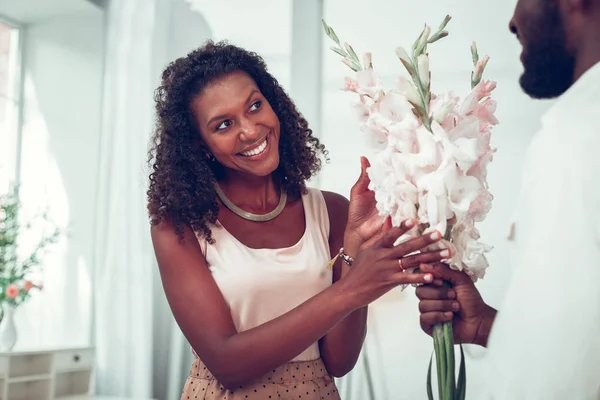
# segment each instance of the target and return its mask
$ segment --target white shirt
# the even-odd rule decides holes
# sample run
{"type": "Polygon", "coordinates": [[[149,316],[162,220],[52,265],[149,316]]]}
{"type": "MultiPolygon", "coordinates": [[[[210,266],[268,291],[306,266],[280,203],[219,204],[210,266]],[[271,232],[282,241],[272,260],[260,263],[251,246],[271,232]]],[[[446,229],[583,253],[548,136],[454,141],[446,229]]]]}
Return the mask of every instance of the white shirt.
{"type": "Polygon", "coordinates": [[[489,340],[487,357],[489,398],[497,400],[571,400],[600,399],[600,121],[595,118],[600,118],[600,62],[585,73],[553,106],[542,119],[542,129],[534,138],[528,150],[516,225],[516,264],[503,305],[499,309],[489,340]]]}

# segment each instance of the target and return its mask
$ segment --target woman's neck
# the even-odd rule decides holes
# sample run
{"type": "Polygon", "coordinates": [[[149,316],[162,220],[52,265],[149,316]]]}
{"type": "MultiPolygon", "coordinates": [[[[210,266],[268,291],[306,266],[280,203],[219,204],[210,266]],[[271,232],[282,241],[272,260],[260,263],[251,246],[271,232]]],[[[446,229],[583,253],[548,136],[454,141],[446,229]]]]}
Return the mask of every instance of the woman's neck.
{"type": "Polygon", "coordinates": [[[229,200],[239,207],[257,212],[264,211],[269,211],[276,207],[279,202],[280,196],[280,186],[274,178],[273,174],[264,177],[250,176],[243,176],[233,173],[229,173],[221,180],[218,183],[229,200]]]}

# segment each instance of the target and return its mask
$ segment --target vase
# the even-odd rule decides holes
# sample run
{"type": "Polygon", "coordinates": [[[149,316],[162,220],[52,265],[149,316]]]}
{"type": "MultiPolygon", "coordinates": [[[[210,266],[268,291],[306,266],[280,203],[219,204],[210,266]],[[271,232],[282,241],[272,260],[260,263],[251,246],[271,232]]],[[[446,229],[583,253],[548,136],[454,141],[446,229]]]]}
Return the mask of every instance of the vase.
{"type": "Polygon", "coordinates": [[[0,351],[8,352],[12,350],[15,345],[17,341],[17,332],[14,320],[14,315],[16,308],[16,306],[6,303],[2,304],[3,317],[0,323],[0,351]]]}

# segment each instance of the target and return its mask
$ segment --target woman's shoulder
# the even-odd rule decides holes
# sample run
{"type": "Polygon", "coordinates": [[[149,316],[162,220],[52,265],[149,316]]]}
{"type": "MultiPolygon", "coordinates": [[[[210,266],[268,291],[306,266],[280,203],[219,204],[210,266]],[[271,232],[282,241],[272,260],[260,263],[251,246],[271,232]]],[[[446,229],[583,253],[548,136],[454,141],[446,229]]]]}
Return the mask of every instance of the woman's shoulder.
{"type": "Polygon", "coordinates": [[[349,204],[349,200],[344,196],[334,192],[316,189],[308,189],[320,192],[324,200],[329,218],[330,225],[334,234],[339,231],[345,229],[348,215],[349,204]]]}
{"type": "Polygon", "coordinates": [[[319,191],[322,195],[326,203],[329,210],[332,210],[338,208],[343,208],[347,210],[349,204],[349,200],[344,196],[335,192],[328,191],[316,189],[311,190],[319,191]]]}

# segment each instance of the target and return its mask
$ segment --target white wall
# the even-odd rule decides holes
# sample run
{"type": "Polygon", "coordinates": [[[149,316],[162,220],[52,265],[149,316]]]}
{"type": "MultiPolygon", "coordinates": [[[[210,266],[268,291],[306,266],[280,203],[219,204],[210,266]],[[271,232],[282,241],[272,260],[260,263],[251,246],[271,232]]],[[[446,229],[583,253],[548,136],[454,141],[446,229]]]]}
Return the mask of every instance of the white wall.
{"type": "Polygon", "coordinates": [[[103,12],[90,6],[89,11],[48,19],[26,26],[24,40],[24,95],[22,161],[22,188],[25,205],[30,211],[49,206],[51,218],[60,224],[68,226],[68,235],[44,261],[44,278],[45,290],[17,311],[17,327],[19,331],[18,347],[88,345],[90,337],[91,309],[91,269],[94,215],[91,211],[95,204],[99,136],[100,130],[101,87],[103,63],[103,12]]]}
{"type": "MultiPolygon", "coordinates": [[[[486,76],[498,82],[498,90],[493,94],[499,105],[497,115],[501,123],[494,131],[492,142],[499,151],[489,169],[489,185],[495,197],[493,208],[485,222],[481,224],[482,240],[496,247],[489,256],[491,266],[485,279],[478,284],[486,301],[499,307],[510,272],[509,244],[506,239],[510,217],[515,207],[519,188],[520,173],[527,144],[539,126],[539,118],[549,104],[531,100],[521,92],[518,81],[522,68],[519,62],[519,45],[507,28],[516,1],[484,2],[473,0],[449,0],[442,3],[434,0],[424,0],[417,3],[406,0],[374,0],[368,3],[356,0],[326,0],[323,17],[336,31],[341,40],[350,42],[358,52],[372,51],[374,65],[381,73],[387,87],[392,87],[398,74],[405,74],[393,50],[399,45],[410,47],[427,21],[435,30],[446,14],[454,16],[448,27],[451,36],[430,46],[433,91],[453,89],[463,96],[468,92],[471,66],[469,46],[475,38],[481,51],[492,56],[486,76]]],[[[395,290],[371,306],[369,333],[365,350],[373,371],[376,399],[426,399],[425,383],[426,372],[433,341],[419,330],[417,302],[413,288],[402,292],[395,290]]],[[[324,85],[323,90],[322,137],[330,152],[331,163],[325,167],[319,179],[322,188],[347,195],[359,172],[359,156],[369,155],[350,106],[357,99],[351,94],[340,91],[344,77],[352,73],[329,48],[331,44],[326,37],[324,44],[324,85]]],[[[468,398],[478,399],[482,385],[477,360],[483,349],[470,348],[467,363],[468,398]]],[[[352,374],[352,391],[348,393],[348,382],[342,381],[346,398],[357,399],[368,398],[364,370],[360,365],[352,374]]]]}

